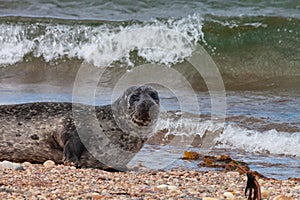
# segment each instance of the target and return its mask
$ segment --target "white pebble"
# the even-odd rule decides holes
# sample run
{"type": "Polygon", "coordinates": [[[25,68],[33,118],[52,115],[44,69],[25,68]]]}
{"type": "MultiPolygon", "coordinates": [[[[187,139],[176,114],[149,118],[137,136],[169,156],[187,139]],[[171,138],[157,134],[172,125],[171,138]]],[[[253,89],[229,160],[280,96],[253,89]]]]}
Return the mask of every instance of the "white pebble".
{"type": "Polygon", "coordinates": [[[16,163],[15,163],[8,161],[5,160],[5,161],[0,162],[0,170],[6,169],[19,170],[24,170],[24,169],[20,164],[16,163]]]}
{"type": "Polygon", "coordinates": [[[101,195],[105,195],[106,196],[111,194],[105,189],[101,191],[101,195]]]}
{"type": "Polygon", "coordinates": [[[236,177],[240,176],[239,172],[229,171],[231,172],[227,172],[227,176],[236,177]]]}
{"type": "Polygon", "coordinates": [[[202,200],[220,200],[217,198],[207,197],[203,197],[202,200]]]}
{"type": "Polygon", "coordinates": [[[160,190],[164,190],[168,189],[168,185],[163,184],[161,185],[156,186],[156,188],[160,190]]]}
{"type": "Polygon", "coordinates": [[[24,166],[28,166],[33,165],[29,162],[24,162],[23,164],[24,166]]]}
{"type": "Polygon", "coordinates": [[[48,168],[55,166],[55,162],[51,160],[48,160],[44,162],[43,165],[48,168]]]}
{"type": "Polygon", "coordinates": [[[225,192],[223,195],[228,199],[235,199],[234,195],[230,192],[225,192]]]}
{"type": "Polygon", "coordinates": [[[168,186],[168,189],[171,190],[176,190],[179,189],[175,186],[168,186]]]}

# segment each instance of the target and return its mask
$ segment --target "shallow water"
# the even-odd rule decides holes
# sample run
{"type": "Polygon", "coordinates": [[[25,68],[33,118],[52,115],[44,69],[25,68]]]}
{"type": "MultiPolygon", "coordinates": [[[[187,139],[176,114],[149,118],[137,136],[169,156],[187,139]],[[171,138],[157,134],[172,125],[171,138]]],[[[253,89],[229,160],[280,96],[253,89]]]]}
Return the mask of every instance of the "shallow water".
{"type": "MultiPolygon", "coordinates": [[[[281,155],[275,155],[265,154],[250,152],[246,152],[241,149],[232,149],[214,148],[208,155],[213,155],[217,156],[224,155],[230,155],[234,160],[246,162],[249,166],[251,170],[257,171],[265,176],[270,178],[274,178],[280,180],[285,180],[289,178],[297,177],[300,172],[300,162],[298,158],[294,157],[289,157],[281,155]]],[[[178,154],[174,153],[175,149],[176,148],[168,146],[146,145],[141,151],[129,164],[129,166],[134,167],[143,167],[149,169],[190,169],[202,171],[219,170],[224,170],[220,168],[199,167],[198,164],[203,161],[198,160],[194,161],[186,160],[181,159],[183,155],[180,151],[178,154]]],[[[199,149],[195,148],[187,148],[187,150],[199,152],[199,149]]]]}

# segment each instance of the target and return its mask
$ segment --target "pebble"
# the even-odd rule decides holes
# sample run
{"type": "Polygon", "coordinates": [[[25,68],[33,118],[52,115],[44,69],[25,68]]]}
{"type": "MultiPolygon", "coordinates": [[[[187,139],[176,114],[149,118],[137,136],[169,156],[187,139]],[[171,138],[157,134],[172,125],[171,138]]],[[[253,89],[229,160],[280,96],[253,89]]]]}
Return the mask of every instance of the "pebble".
{"type": "Polygon", "coordinates": [[[285,196],[286,195],[280,195],[276,196],[273,200],[296,200],[294,198],[285,196]]]}
{"type": "Polygon", "coordinates": [[[262,198],[265,199],[269,199],[270,198],[271,192],[268,190],[262,190],[261,193],[262,198]]]}
{"type": "Polygon", "coordinates": [[[46,168],[50,168],[55,166],[55,162],[51,160],[48,160],[43,163],[43,164],[46,168]]]}
{"type": "Polygon", "coordinates": [[[272,187],[270,187],[269,186],[268,191],[272,192],[276,191],[276,189],[272,187]]]}
{"type": "Polygon", "coordinates": [[[300,191],[300,184],[299,186],[295,186],[294,189],[300,191]]]}
{"type": "Polygon", "coordinates": [[[179,189],[175,186],[168,186],[168,189],[171,190],[176,190],[179,189]]]}
{"type": "Polygon", "coordinates": [[[24,168],[20,165],[22,164],[16,163],[15,163],[8,161],[5,160],[5,161],[0,162],[0,170],[8,169],[17,170],[24,170],[24,168]]]}
{"type": "Polygon", "coordinates": [[[226,192],[222,195],[225,195],[223,196],[227,198],[225,199],[235,199],[235,196],[230,192],[226,192]]]}
{"type": "Polygon", "coordinates": [[[45,200],[48,198],[44,195],[40,195],[39,194],[38,199],[45,200]]]}
{"type": "Polygon", "coordinates": [[[162,190],[167,190],[168,189],[168,185],[164,184],[156,186],[157,189],[162,190]]]}
{"type": "Polygon", "coordinates": [[[239,172],[229,171],[231,172],[227,172],[227,175],[232,177],[236,177],[240,176],[240,173],[239,172]]]}
{"type": "Polygon", "coordinates": [[[97,200],[98,199],[102,199],[102,197],[99,193],[95,192],[93,193],[91,194],[93,195],[91,195],[93,199],[97,200]]]}
{"type": "Polygon", "coordinates": [[[28,166],[32,165],[31,164],[30,162],[25,162],[21,165],[28,166]]]}
{"type": "Polygon", "coordinates": [[[203,197],[202,200],[220,200],[217,198],[207,197],[203,197]]]}
{"type": "Polygon", "coordinates": [[[170,193],[176,195],[181,194],[181,191],[179,190],[170,190],[170,193]]]}
{"type": "Polygon", "coordinates": [[[105,189],[101,191],[101,195],[105,195],[106,196],[110,195],[110,193],[105,189]]]}

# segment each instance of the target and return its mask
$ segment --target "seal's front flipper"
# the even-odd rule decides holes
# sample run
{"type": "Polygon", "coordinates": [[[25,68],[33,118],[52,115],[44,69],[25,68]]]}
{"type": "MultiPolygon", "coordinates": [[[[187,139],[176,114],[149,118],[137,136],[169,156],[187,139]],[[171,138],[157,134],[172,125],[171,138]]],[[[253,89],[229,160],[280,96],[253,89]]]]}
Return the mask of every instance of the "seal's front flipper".
{"type": "Polygon", "coordinates": [[[70,137],[66,142],[64,146],[63,153],[63,162],[69,164],[77,166],[75,167],[80,167],[80,163],[79,160],[81,155],[84,150],[84,146],[81,142],[79,137],[73,136],[74,137],[70,137]]]}

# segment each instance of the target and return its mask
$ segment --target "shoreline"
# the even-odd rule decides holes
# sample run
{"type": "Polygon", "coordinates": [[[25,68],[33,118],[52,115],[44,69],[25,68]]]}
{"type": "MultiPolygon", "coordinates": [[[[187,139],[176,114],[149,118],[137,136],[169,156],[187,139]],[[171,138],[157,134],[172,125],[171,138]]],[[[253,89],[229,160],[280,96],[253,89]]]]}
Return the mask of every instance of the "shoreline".
{"type": "MultiPolygon", "coordinates": [[[[3,199],[204,199],[209,200],[218,199],[247,199],[244,194],[247,180],[246,174],[241,175],[235,171],[224,172],[216,171],[209,171],[203,172],[192,170],[161,170],[118,172],[108,172],[97,169],[77,169],[71,166],[57,165],[52,164],[48,165],[24,163],[20,165],[25,169],[23,170],[10,170],[8,169],[0,170],[0,198],[3,199]]],[[[300,199],[300,179],[279,180],[258,178],[261,189],[263,199],[280,199],[278,195],[284,195],[286,200],[300,199]]]]}

